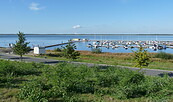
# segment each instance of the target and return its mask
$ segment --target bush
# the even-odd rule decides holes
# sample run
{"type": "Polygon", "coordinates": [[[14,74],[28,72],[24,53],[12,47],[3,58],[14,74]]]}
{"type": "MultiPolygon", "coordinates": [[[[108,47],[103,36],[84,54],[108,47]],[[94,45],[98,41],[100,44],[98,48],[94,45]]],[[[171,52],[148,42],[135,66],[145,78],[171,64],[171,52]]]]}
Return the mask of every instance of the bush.
{"type": "Polygon", "coordinates": [[[26,64],[25,62],[14,62],[2,60],[0,60],[0,73],[1,77],[3,74],[3,76],[8,74],[12,74],[16,76],[26,75],[37,74],[39,72],[37,68],[42,68],[43,66],[43,64],[34,63],[30,63],[26,64]]]}
{"type": "Polygon", "coordinates": [[[54,67],[50,67],[49,69],[45,68],[40,78],[37,79],[37,80],[30,83],[26,82],[21,91],[19,94],[19,98],[22,99],[28,100],[37,101],[44,99],[54,98],[61,98],[64,100],[65,100],[72,96],[76,94],[89,93],[94,93],[94,81],[90,80],[93,77],[91,73],[93,72],[92,69],[89,68],[85,66],[76,66],[71,64],[67,64],[65,63],[63,64],[59,64],[54,67]],[[39,96],[35,98],[34,96],[39,96]],[[40,81],[41,79],[41,83],[40,81]]]}
{"type": "Polygon", "coordinates": [[[12,61],[0,60],[0,87],[7,87],[9,88],[14,87],[18,87],[18,83],[21,81],[21,77],[25,76],[26,75],[39,75],[40,71],[39,72],[39,68],[43,68],[44,66],[43,64],[33,63],[18,62],[12,61]],[[20,79],[16,78],[19,77],[20,77],[20,79]]]}
{"type": "Polygon", "coordinates": [[[92,53],[96,53],[97,54],[102,53],[102,49],[98,48],[93,48],[91,49],[92,53]]]}
{"type": "Polygon", "coordinates": [[[145,49],[144,51],[142,47],[140,47],[137,51],[133,51],[134,55],[134,60],[136,63],[135,67],[140,67],[141,68],[143,66],[148,66],[149,65],[150,59],[148,58],[150,58],[147,51],[145,49]]]}
{"type": "Polygon", "coordinates": [[[113,85],[116,85],[118,82],[119,81],[118,76],[114,75],[107,75],[103,74],[103,75],[98,76],[98,85],[102,87],[109,87],[113,85]]]}
{"type": "Polygon", "coordinates": [[[62,53],[64,57],[71,59],[77,59],[78,57],[79,55],[80,57],[80,53],[77,51],[75,51],[76,47],[75,44],[70,44],[69,42],[69,44],[62,48],[62,53]]]}
{"type": "Polygon", "coordinates": [[[131,72],[133,73],[129,73],[129,74],[124,76],[119,83],[119,85],[117,89],[118,90],[117,95],[118,98],[121,99],[137,98],[141,97],[146,95],[147,91],[147,88],[145,84],[145,76],[141,73],[137,73],[131,72]]]}
{"type": "Polygon", "coordinates": [[[115,85],[119,83],[120,79],[118,78],[120,78],[117,72],[118,71],[114,69],[116,68],[110,67],[109,68],[103,71],[101,71],[97,73],[97,77],[98,81],[97,81],[99,86],[104,87],[110,87],[115,85]]]}
{"type": "Polygon", "coordinates": [[[29,42],[24,42],[26,41],[25,34],[19,31],[18,35],[17,33],[18,37],[18,41],[16,41],[16,45],[15,43],[13,48],[12,48],[14,53],[20,55],[21,60],[22,60],[22,56],[25,54],[29,53],[30,49],[31,51],[30,47],[28,47],[29,42]]]}
{"type": "Polygon", "coordinates": [[[33,81],[26,81],[21,90],[19,93],[19,98],[28,101],[38,102],[41,101],[55,101],[53,102],[60,101],[68,101],[66,102],[75,101],[82,101],[86,100],[88,99],[84,98],[79,97],[85,95],[87,96],[94,97],[95,100],[95,95],[100,96],[103,98],[108,95],[110,98],[115,97],[122,100],[123,99],[137,98],[146,99],[149,101],[167,100],[168,98],[173,96],[173,88],[172,83],[173,85],[173,79],[166,76],[162,77],[154,77],[146,76],[142,73],[137,72],[126,69],[122,69],[115,67],[109,67],[106,69],[101,69],[100,67],[96,67],[90,68],[86,66],[82,65],[78,65],[63,63],[61,63],[54,66],[48,66],[49,68],[44,67],[42,70],[41,68],[42,74],[33,81]]]}
{"type": "Polygon", "coordinates": [[[160,52],[155,55],[156,58],[167,59],[173,59],[173,55],[171,54],[169,54],[164,52],[160,52]]]}
{"type": "Polygon", "coordinates": [[[45,98],[46,95],[44,91],[44,86],[45,86],[42,82],[38,81],[34,81],[30,82],[24,85],[24,87],[23,87],[18,95],[19,98],[25,100],[29,101],[30,102],[48,102],[48,100],[46,96],[45,98]]]}
{"type": "Polygon", "coordinates": [[[125,99],[134,98],[138,98],[146,95],[146,91],[147,89],[141,85],[131,85],[131,84],[127,86],[120,86],[118,89],[117,95],[118,93],[117,97],[120,99],[125,99]]]}
{"type": "Polygon", "coordinates": [[[57,52],[61,52],[63,50],[60,48],[55,48],[54,51],[57,52]]]}

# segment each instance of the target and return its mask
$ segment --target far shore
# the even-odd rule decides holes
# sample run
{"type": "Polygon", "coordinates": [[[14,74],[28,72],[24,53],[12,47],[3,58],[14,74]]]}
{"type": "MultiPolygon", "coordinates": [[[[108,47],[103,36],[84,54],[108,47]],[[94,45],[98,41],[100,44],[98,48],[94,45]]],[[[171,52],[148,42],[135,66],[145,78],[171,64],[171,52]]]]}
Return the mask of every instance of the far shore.
{"type": "MultiPolygon", "coordinates": [[[[44,34],[40,33],[42,34],[24,34],[27,35],[168,35],[172,36],[173,34],[144,34],[146,33],[142,34],[129,34],[131,33],[127,34],[44,34]]],[[[18,35],[16,34],[0,34],[1,35],[18,35]]]]}

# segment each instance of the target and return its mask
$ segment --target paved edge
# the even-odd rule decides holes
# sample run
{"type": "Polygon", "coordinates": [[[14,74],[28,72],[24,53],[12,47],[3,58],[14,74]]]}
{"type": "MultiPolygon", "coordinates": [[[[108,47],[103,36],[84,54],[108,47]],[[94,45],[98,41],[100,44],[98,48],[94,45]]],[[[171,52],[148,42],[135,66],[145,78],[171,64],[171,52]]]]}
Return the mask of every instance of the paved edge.
{"type": "MultiPolygon", "coordinates": [[[[25,56],[23,57],[27,59],[22,59],[26,62],[35,62],[49,64],[55,64],[63,62],[71,63],[76,64],[81,64],[89,66],[89,67],[96,66],[105,67],[103,68],[113,66],[121,68],[126,68],[134,71],[134,70],[142,72],[144,72],[145,75],[155,76],[159,76],[163,77],[166,72],[169,75],[167,76],[173,77],[173,71],[166,70],[154,69],[148,69],[144,68],[140,69],[142,68],[130,67],[126,66],[114,65],[101,64],[97,64],[82,62],[65,61],[59,60],[55,60],[43,58],[29,57],[25,56]]],[[[20,57],[18,55],[10,54],[0,53],[0,59],[2,59],[14,61],[18,61],[21,59],[15,59],[20,57]]]]}

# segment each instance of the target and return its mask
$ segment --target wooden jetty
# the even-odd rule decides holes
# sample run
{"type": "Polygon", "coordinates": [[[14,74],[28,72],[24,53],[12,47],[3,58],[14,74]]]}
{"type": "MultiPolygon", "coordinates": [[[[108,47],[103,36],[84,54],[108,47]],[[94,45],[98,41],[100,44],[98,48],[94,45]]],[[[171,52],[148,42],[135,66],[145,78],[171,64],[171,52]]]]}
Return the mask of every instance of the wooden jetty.
{"type": "MultiPolygon", "coordinates": [[[[43,48],[47,48],[55,46],[65,45],[71,43],[75,43],[76,41],[71,42],[73,41],[69,42],[68,42],[57,44],[45,46],[43,46],[43,48]]],[[[35,49],[31,48],[30,51],[31,49],[31,51],[35,49]]]]}
{"type": "MultiPolygon", "coordinates": [[[[69,41],[64,43],[56,44],[45,46],[43,47],[46,48],[57,46],[65,45],[70,43],[81,42],[87,42],[89,40],[87,39],[81,39],[83,40],[77,39],[78,40],[74,39],[73,40],[69,40],[69,41]]],[[[33,50],[32,48],[31,50],[33,50]]]]}
{"type": "Polygon", "coordinates": [[[75,43],[77,41],[72,41],[74,42],[68,42],[57,44],[45,46],[43,47],[47,48],[55,46],[65,45],[71,43],[75,43]]]}

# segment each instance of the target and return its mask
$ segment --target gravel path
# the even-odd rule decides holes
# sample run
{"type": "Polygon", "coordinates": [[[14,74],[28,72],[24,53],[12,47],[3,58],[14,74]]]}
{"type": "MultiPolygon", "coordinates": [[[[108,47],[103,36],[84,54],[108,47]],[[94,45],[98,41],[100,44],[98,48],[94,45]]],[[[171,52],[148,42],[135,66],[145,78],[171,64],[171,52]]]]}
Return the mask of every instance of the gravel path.
{"type": "MultiPolygon", "coordinates": [[[[161,77],[166,73],[171,77],[173,77],[173,71],[160,70],[156,69],[147,69],[143,68],[141,71],[142,73],[143,71],[145,75],[157,76],[161,76],[161,77]]],[[[23,59],[21,60],[28,62],[35,62],[49,64],[54,64],[63,62],[67,62],[65,61],[54,60],[43,58],[27,57],[23,57],[23,59]]],[[[16,55],[10,54],[0,53],[0,58],[3,59],[15,61],[19,61],[20,59],[20,57],[16,55]]],[[[105,68],[110,66],[112,65],[100,64],[85,63],[83,62],[68,62],[70,63],[79,64],[83,64],[89,66],[100,66],[101,68],[105,68]]],[[[131,67],[121,66],[117,65],[117,67],[122,68],[126,68],[132,70],[138,70],[141,68],[135,68],[131,67]]]]}

